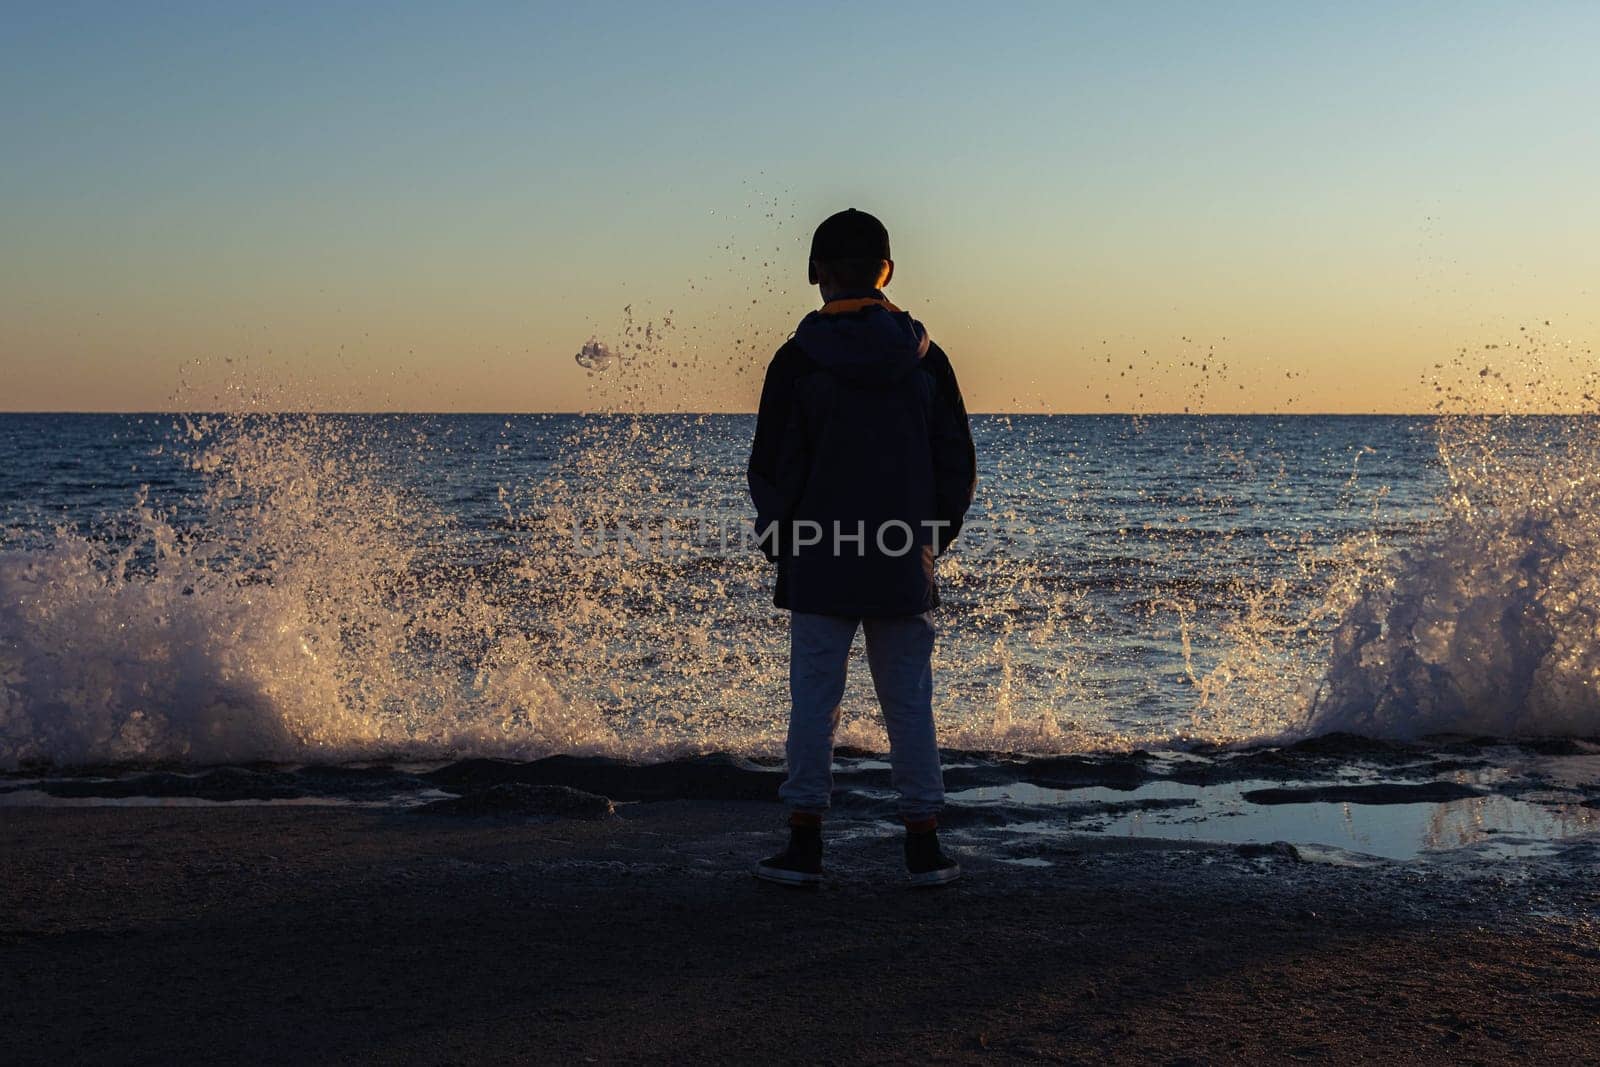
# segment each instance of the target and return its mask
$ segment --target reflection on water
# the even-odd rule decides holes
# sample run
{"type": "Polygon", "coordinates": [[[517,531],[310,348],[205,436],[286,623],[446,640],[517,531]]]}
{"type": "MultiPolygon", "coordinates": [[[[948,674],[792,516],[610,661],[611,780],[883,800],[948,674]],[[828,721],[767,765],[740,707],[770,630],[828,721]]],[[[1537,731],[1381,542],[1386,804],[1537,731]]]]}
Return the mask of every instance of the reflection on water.
{"type": "Polygon", "coordinates": [[[1259,780],[1207,786],[1157,781],[1129,791],[1100,788],[1057,790],[1020,783],[951,793],[950,802],[965,805],[1011,805],[1029,812],[1027,817],[1004,828],[1007,833],[1050,835],[1097,834],[1151,839],[1257,844],[1285,841],[1298,846],[1319,846],[1396,860],[1414,859],[1425,853],[1481,845],[1495,854],[1516,857],[1546,854],[1561,840],[1600,830],[1600,810],[1583,807],[1575,796],[1565,803],[1541,803],[1497,794],[1438,803],[1373,804],[1316,802],[1264,805],[1247,800],[1243,793],[1280,784],[1259,780]]]}

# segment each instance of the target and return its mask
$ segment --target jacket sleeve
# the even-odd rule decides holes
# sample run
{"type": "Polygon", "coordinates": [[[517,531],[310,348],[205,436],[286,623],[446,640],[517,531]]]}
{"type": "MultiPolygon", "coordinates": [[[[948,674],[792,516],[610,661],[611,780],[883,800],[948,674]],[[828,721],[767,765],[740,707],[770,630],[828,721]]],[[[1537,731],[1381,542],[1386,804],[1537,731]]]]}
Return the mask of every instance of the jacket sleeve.
{"type": "Polygon", "coordinates": [[[948,525],[941,527],[934,547],[937,553],[943,553],[959,534],[965,515],[974,499],[976,487],[976,454],[969,420],[956,376],[947,355],[934,343],[925,357],[925,365],[935,380],[934,414],[931,427],[935,482],[935,497],[937,518],[948,525]]]}
{"type": "MultiPolygon", "coordinates": [[[[795,410],[795,381],[807,360],[797,346],[791,341],[780,348],[767,367],[747,471],[751,499],[757,511],[755,527],[759,539],[773,523],[787,522],[799,500],[791,477],[786,476],[793,464],[787,461],[801,444],[795,439],[800,430],[795,410]]],[[[780,554],[774,549],[781,546],[776,538],[770,537],[761,541],[762,550],[770,560],[776,560],[780,554]]]]}

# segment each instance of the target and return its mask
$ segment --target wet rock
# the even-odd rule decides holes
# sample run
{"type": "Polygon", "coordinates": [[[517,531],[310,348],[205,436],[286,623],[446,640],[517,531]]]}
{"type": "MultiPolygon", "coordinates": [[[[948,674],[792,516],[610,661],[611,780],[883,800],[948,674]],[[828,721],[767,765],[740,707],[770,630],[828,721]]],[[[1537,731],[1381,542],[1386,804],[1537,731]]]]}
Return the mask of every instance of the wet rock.
{"type": "Polygon", "coordinates": [[[1551,756],[1573,756],[1593,754],[1594,750],[1593,744],[1574,738],[1560,737],[1526,739],[1515,742],[1522,748],[1540,755],[1551,756]]]}
{"type": "Polygon", "coordinates": [[[489,759],[471,759],[455,762],[423,776],[434,785],[449,792],[466,793],[499,784],[558,785],[603,795],[622,801],[656,801],[680,799],[775,800],[783,774],[730,755],[712,754],[653,764],[638,764],[602,757],[554,756],[530,762],[489,759]]]}
{"type": "Polygon", "coordinates": [[[969,749],[940,747],[941,761],[945,764],[960,762],[969,762],[986,763],[1006,760],[1015,757],[1015,753],[986,749],[969,749]]]}
{"type": "Polygon", "coordinates": [[[1023,765],[1015,763],[946,768],[942,773],[947,792],[955,792],[968,789],[1005,785],[1018,781],[1023,765]]]}
{"type": "Polygon", "coordinates": [[[290,799],[305,795],[290,772],[253,770],[239,767],[220,767],[208,772],[194,775],[159,772],[111,780],[63,779],[41,782],[35,788],[52,796],[67,798],[126,798],[133,797],[190,798],[219,801],[290,799]]]}
{"type": "Polygon", "coordinates": [[[1235,852],[1242,857],[1278,859],[1299,863],[1302,858],[1300,852],[1293,844],[1283,841],[1276,841],[1269,843],[1245,843],[1235,846],[1235,852]]]}
{"type": "Polygon", "coordinates": [[[1138,761],[1117,759],[1095,760],[1072,756],[1056,756],[1031,760],[1022,765],[1018,780],[1042,787],[1064,789],[1100,787],[1122,790],[1133,790],[1153,777],[1138,761]]]}
{"type": "Polygon", "coordinates": [[[1328,777],[1331,760],[1322,756],[1298,752],[1291,749],[1259,748],[1223,755],[1203,761],[1186,761],[1173,766],[1167,776],[1169,780],[1189,785],[1208,786],[1256,779],[1287,780],[1312,780],[1328,777]]]}
{"type": "Polygon", "coordinates": [[[1414,759],[1418,751],[1417,746],[1402,742],[1371,738],[1348,732],[1333,732],[1301,740],[1285,747],[1284,751],[1300,754],[1347,759],[1353,758],[1368,762],[1399,761],[1414,759]]]}
{"type": "Polygon", "coordinates": [[[1333,803],[1378,804],[1437,803],[1488,795],[1485,790],[1453,782],[1430,782],[1417,784],[1383,783],[1364,785],[1332,785],[1296,788],[1272,788],[1249,790],[1242,793],[1243,798],[1256,804],[1333,803]]]}
{"type": "Polygon", "coordinates": [[[1600,750],[1600,737],[1583,738],[1562,736],[1542,737],[1510,737],[1481,735],[1468,738],[1457,735],[1433,735],[1426,739],[1432,747],[1440,751],[1461,754],[1476,755],[1488,750],[1515,748],[1545,756],[1591,755],[1600,750]]]}
{"type": "MultiPolygon", "coordinates": [[[[1116,801],[1061,802],[1041,806],[1016,803],[979,803],[973,804],[947,803],[939,815],[940,827],[951,828],[998,827],[1022,824],[1059,824],[1061,829],[1076,832],[1087,830],[1099,831],[1100,826],[1084,826],[1086,820],[1103,820],[1134,812],[1162,811],[1195,807],[1198,802],[1191,798],[1143,798],[1138,800],[1116,801]]],[[[892,801],[883,804],[878,814],[882,819],[897,818],[892,801]]]]}
{"type": "Polygon", "coordinates": [[[1133,812],[1172,810],[1198,806],[1198,801],[1192,798],[1168,797],[1152,797],[1126,801],[1114,801],[1066,805],[1066,809],[1076,814],[1098,814],[1117,815],[1133,812]]]}
{"type": "Polygon", "coordinates": [[[1265,746],[1236,750],[1211,746],[1196,749],[1196,753],[1210,758],[1174,764],[1167,775],[1170,780],[1190,785],[1207,786],[1258,779],[1285,781],[1311,781],[1330,777],[1334,769],[1354,765],[1385,768],[1387,773],[1415,777],[1426,772],[1420,768],[1408,770],[1406,765],[1418,765],[1431,754],[1425,749],[1412,743],[1362,737],[1356,734],[1337,732],[1304,739],[1284,746],[1265,746]]]}
{"type": "Polygon", "coordinates": [[[1040,816],[1039,811],[1016,806],[999,804],[981,805],[966,805],[947,803],[939,814],[939,826],[945,829],[959,829],[979,827],[999,827],[1037,820],[1040,816]]]}
{"type": "Polygon", "coordinates": [[[606,797],[563,786],[535,785],[513,782],[498,784],[457,797],[435,801],[413,809],[416,814],[463,817],[504,817],[592,819],[603,819],[615,816],[614,804],[606,797]]]}
{"type": "Polygon", "coordinates": [[[195,774],[161,770],[129,773],[128,769],[104,769],[104,776],[70,772],[22,787],[63,798],[192,798],[220,802],[273,800],[320,797],[360,800],[419,792],[429,784],[414,775],[383,766],[353,767],[334,765],[311,765],[297,769],[265,764],[226,766],[195,774]]]}
{"type": "Polygon", "coordinates": [[[301,768],[294,774],[294,782],[306,795],[334,797],[349,799],[370,799],[417,792],[427,787],[427,783],[414,774],[398,771],[388,766],[354,767],[334,765],[310,765],[301,768]]]}
{"type": "Polygon", "coordinates": [[[1457,759],[1439,760],[1420,765],[1414,768],[1401,768],[1395,773],[1425,777],[1438,777],[1445,774],[1463,771],[1477,770],[1490,766],[1486,759],[1457,759]]]}

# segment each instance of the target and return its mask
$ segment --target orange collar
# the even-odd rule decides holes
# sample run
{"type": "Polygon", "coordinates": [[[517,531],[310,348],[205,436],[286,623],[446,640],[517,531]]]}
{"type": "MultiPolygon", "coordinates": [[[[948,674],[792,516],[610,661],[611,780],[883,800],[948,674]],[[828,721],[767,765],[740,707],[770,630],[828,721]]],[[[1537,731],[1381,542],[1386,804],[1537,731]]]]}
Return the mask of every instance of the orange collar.
{"type": "Polygon", "coordinates": [[[844,314],[860,310],[870,306],[880,306],[891,312],[899,313],[900,309],[884,298],[870,297],[835,300],[828,302],[820,309],[820,313],[825,315],[844,314]]]}

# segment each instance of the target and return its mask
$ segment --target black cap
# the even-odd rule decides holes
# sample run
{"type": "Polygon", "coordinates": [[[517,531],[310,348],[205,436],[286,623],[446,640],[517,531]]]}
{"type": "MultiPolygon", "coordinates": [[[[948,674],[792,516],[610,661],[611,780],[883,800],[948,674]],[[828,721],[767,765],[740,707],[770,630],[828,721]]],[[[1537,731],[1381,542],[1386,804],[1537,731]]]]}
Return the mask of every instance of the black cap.
{"type": "Polygon", "coordinates": [[[810,255],[812,261],[829,262],[843,260],[891,260],[889,236],[883,224],[871,214],[851,208],[828,217],[819,225],[814,234],[810,255]]]}

